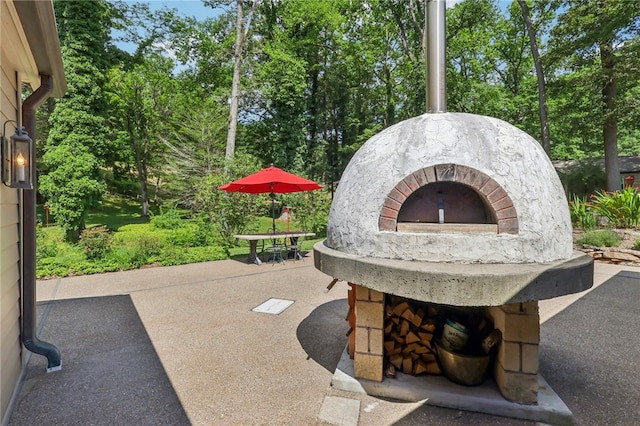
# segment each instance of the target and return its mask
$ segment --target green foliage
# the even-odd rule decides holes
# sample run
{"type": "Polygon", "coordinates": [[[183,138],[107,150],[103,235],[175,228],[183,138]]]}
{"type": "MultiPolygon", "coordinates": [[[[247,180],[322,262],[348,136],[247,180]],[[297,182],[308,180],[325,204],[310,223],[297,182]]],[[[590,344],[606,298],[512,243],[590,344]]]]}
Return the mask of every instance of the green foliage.
{"type": "Polygon", "coordinates": [[[107,3],[103,0],[97,0],[91,2],[55,1],[55,10],[68,90],[65,96],[57,101],[49,120],[51,125],[43,156],[44,174],[40,175],[39,187],[51,208],[50,212],[64,229],[67,241],[76,242],[85,226],[85,219],[88,209],[97,206],[106,188],[98,169],[105,161],[113,147],[107,137],[106,117],[107,106],[103,92],[105,80],[105,52],[109,31],[109,19],[107,3]]]}
{"type": "Polygon", "coordinates": [[[182,227],[174,230],[167,239],[171,246],[182,247],[198,247],[207,245],[207,235],[201,232],[197,224],[189,224],[188,226],[182,227]]]}
{"type": "Polygon", "coordinates": [[[637,239],[634,241],[633,248],[636,250],[640,250],[640,239],[637,239]]]}
{"type": "Polygon", "coordinates": [[[108,3],[104,0],[97,0],[90,2],[64,1],[56,0],[55,11],[68,90],[64,98],[57,101],[50,120],[52,126],[47,142],[47,146],[54,146],[65,142],[70,145],[83,144],[102,163],[108,156],[113,148],[107,137],[108,131],[106,127],[107,103],[103,90],[106,80],[107,54],[105,50],[109,36],[109,16],[108,3]]]}
{"type": "Polygon", "coordinates": [[[574,195],[569,203],[570,213],[573,226],[588,230],[594,228],[596,225],[596,220],[591,204],[586,201],[586,198],[582,198],[578,196],[574,195]]]}
{"type": "MultiPolygon", "coordinates": [[[[568,108],[555,117],[565,126],[564,135],[573,138],[573,143],[584,145],[583,152],[590,152],[594,142],[603,148],[604,156],[615,161],[618,155],[618,128],[626,111],[638,104],[625,95],[631,88],[628,84],[631,79],[636,79],[637,61],[638,20],[640,16],[640,1],[597,0],[557,1],[553,6],[558,10],[557,21],[551,31],[549,57],[553,61],[560,84],[570,91],[554,93],[568,108]]],[[[616,190],[620,187],[617,169],[607,168],[607,189],[616,190]]],[[[631,85],[637,87],[637,82],[631,85]]]]}
{"type": "MultiPolygon", "coordinates": [[[[58,246],[56,257],[37,257],[36,262],[36,274],[38,278],[46,278],[55,276],[60,277],[65,277],[73,274],[79,264],[84,264],[87,260],[82,248],[75,244],[70,244],[62,240],[62,233],[58,246]]],[[[49,228],[44,231],[54,230],[54,228],[49,228]]]]}
{"type": "MultiPolygon", "coordinates": [[[[224,259],[228,257],[228,249],[213,241],[208,245],[203,244],[204,239],[198,231],[200,227],[195,223],[189,223],[182,227],[170,230],[159,230],[148,224],[135,224],[121,226],[112,236],[109,250],[103,250],[101,256],[89,255],[92,251],[96,253],[98,247],[104,247],[106,228],[92,231],[95,227],[85,231],[81,244],[69,244],[63,241],[60,227],[44,228],[39,239],[49,242],[46,250],[39,250],[37,254],[36,271],[38,278],[56,277],[133,269],[152,264],[172,265],[224,259]],[[86,250],[85,243],[92,244],[93,250],[86,250]]],[[[207,239],[214,240],[210,235],[207,239]]]]}
{"type": "Polygon", "coordinates": [[[201,215],[199,220],[208,222],[208,226],[212,227],[220,236],[226,247],[235,244],[234,234],[240,234],[245,233],[256,218],[259,208],[266,201],[267,197],[261,194],[249,194],[237,192],[228,192],[219,190],[218,187],[229,182],[256,172],[261,168],[254,157],[240,153],[236,153],[234,161],[228,165],[228,174],[212,174],[200,179],[195,183],[194,192],[193,209],[201,215]]]}
{"type": "Polygon", "coordinates": [[[582,235],[580,239],[577,241],[579,244],[588,245],[599,247],[614,247],[619,245],[621,241],[621,237],[613,230],[605,229],[607,230],[593,230],[589,231],[582,235]]]}
{"type": "Polygon", "coordinates": [[[606,176],[603,168],[599,165],[592,161],[584,161],[573,167],[568,168],[566,171],[559,173],[559,176],[567,193],[581,197],[585,197],[606,187],[606,176]]]}
{"type": "Polygon", "coordinates": [[[97,207],[105,191],[105,185],[99,178],[98,164],[94,156],[89,152],[87,147],[81,144],[72,145],[66,143],[52,147],[47,151],[43,158],[50,170],[48,174],[40,177],[39,188],[41,193],[47,197],[47,202],[50,207],[50,212],[57,222],[65,231],[65,238],[69,241],[75,242],[84,228],[86,215],[89,208],[97,207]]]}
{"type": "Polygon", "coordinates": [[[118,247],[113,253],[112,257],[119,265],[130,265],[124,269],[138,268],[144,265],[156,263],[163,249],[164,245],[158,237],[151,235],[142,234],[137,239],[118,247]]]}
{"type": "Polygon", "coordinates": [[[50,232],[46,232],[42,226],[37,226],[36,231],[36,259],[40,259],[50,257],[56,257],[58,254],[58,249],[60,241],[56,234],[50,232]]]}
{"type": "Polygon", "coordinates": [[[106,226],[97,226],[83,230],[80,237],[80,242],[84,249],[87,259],[99,259],[104,257],[109,251],[111,247],[111,236],[109,231],[106,226]]]}
{"type": "Polygon", "coordinates": [[[618,228],[625,228],[636,227],[640,221],[640,193],[633,187],[623,189],[613,192],[604,192],[606,191],[597,192],[593,198],[593,211],[597,214],[606,218],[611,226],[618,228]]]}
{"type": "Polygon", "coordinates": [[[228,258],[228,253],[225,248],[218,246],[207,246],[205,247],[190,247],[186,248],[170,247],[162,251],[159,261],[162,266],[167,266],[184,264],[208,261],[220,260],[228,258]]]}
{"type": "Polygon", "coordinates": [[[164,212],[161,207],[159,215],[152,216],[150,222],[152,226],[158,229],[176,229],[185,226],[185,222],[183,218],[183,213],[177,209],[170,209],[164,212]]]}
{"type": "Polygon", "coordinates": [[[316,237],[321,237],[326,235],[326,227],[331,200],[329,193],[324,190],[319,190],[315,191],[287,194],[286,200],[286,204],[292,208],[292,215],[294,219],[303,231],[316,233],[316,237]]]}
{"type": "Polygon", "coordinates": [[[131,155],[126,160],[132,162],[138,188],[136,192],[140,197],[143,216],[148,216],[148,178],[153,166],[159,166],[165,147],[161,137],[166,133],[170,111],[174,109],[174,99],[177,93],[176,82],[172,77],[173,61],[159,54],[150,54],[131,68],[131,64],[123,64],[118,68],[110,70],[108,91],[111,110],[111,120],[116,127],[126,130],[118,135],[123,145],[127,143],[131,155]]]}
{"type": "Polygon", "coordinates": [[[100,203],[99,208],[92,210],[88,216],[86,222],[87,226],[105,224],[111,231],[117,231],[119,227],[127,224],[138,223],[146,223],[150,220],[140,215],[139,203],[135,200],[128,197],[107,194],[100,203]]]}

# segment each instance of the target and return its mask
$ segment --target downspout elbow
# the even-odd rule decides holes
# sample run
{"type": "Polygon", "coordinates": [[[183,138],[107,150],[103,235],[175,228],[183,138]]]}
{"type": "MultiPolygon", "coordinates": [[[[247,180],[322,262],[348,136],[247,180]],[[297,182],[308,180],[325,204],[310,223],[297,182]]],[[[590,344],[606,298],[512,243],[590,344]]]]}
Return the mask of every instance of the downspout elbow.
{"type": "MultiPolygon", "coordinates": [[[[22,261],[23,275],[23,293],[22,298],[23,308],[22,312],[23,316],[21,335],[23,344],[29,351],[46,357],[48,361],[47,372],[61,370],[61,355],[57,347],[49,343],[39,340],[36,334],[36,203],[36,167],[31,168],[34,189],[28,190],[23,190],[23,244],[22,261]]],[[[49,75],[41,74],[41,86],[29,96],[22,104],[22,125],[35,142],[35,110],[53,93],[53,78],[49,75]]],[[[35,164],[35,158],[31,158],[32,164],[35,164]]],[[[35,152],[31,155],[35,157],[35,152]]]]}

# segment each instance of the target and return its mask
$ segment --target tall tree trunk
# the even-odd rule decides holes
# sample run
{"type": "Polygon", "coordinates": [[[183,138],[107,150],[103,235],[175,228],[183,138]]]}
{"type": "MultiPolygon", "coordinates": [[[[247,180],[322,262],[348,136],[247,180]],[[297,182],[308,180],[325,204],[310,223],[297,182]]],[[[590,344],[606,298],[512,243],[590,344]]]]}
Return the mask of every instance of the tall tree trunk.
{"type": "Polygon", "coordinates": [[[134,151],[140,191],[140,199],[143,217],[149,217],[149,206],[147,184],[147,169],[143,151],[145,150],[136,142],[134,137],[130,135],[134,151]]]}
{"type": "Polygon", "coordinates": [[[607,191],[615,191],[621,189],[620,168],[619,170],[617,139],[617,118],[615,110],[617,90],[617,86],[614,67],[615,67],[616,59],[613,49],[613,44],[611,40],[600,43],[600,54],[603,73],[603,86],[602,90],[603,100],[603,131],[605,162],[605,167],[607,182],[607,191]]]}
{"type": "Polygon", "coordinates": [[[539,109],[541,132],[541,143],[543,148],[550,158],[551,153],[550,134],[548,124],[547,113],[546,88],[544,70],[540,58],[535,31],[531,19],[528,6],[525,0],[517,0],[520,6],[528,35],[535,67],[538,85],[539,109]]]}
{"type": "Polygon", "coordinates": [[[243,24],[243,17],[242,0],[237,0],[236,35],[236,39],[234,59],[235,59],[233,77],[229,122],[225,158],[229,161],[233,159],[235,148],[235,143],[237,127],[238,106],[239,100],[240,82],[242,59],[242,51],[244,39],[243,24]]]}
{"type": "Polygon", "coordinates": [[[133,150],[134,154],[141,199],[142,217],[149,217],[149,206],[147,184],[147,173],[146,160],[144,156],[145,147],[148,143],[146,134],[139,138],[134,133],[133,126],[128,119],[126,122],[126,128],[129,138],[130,144],[133,150]],[[141,147],[141,141],[143,142],[141,147]]]}

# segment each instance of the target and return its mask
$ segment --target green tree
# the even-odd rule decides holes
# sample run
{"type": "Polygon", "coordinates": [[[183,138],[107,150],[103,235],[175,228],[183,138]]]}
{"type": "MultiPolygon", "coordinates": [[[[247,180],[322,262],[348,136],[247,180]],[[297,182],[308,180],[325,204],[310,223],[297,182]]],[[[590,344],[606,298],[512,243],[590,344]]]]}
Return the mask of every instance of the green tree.
{"type": "Polygon", "coordinates": [[[173,99],[177,91],[176,85],[171,73],[173,66],[172,61],[157,54],[149,54],[142,64],[138,65],[127,71],[115,68],[110,71],[110,89],[112,109],[115,123],[121,123],[126,134],[126,138],[133,154],[134,165],[138,183],[142,214],[146,218],[149,214],[149,202],[148,183],[150,168],[157,159],[164,148],[159,136],[167,129],[166,123],[171,119],[173,99]]]}
{"type": "Polygon", "coordinates": [[[204,216],[207,220],[218,232],[226,243],[230,246],[235,244],[235,234],[246,233],[258,215],[267,198],[265,195],[223,191],[216,189],[221,185],[256,172],[260,169],[259,163],[255,157],[240,152],[235,153],[234,162],[227,162],[222,159],[220,166],[221,172],[207,175],[194,180],[194,210],[204,216]]]}
{"type": "Polygon", "coordinates": [[[46,197],[55,218],[64,227],[67,240],[76,241],[84,227],[84,219],[88,209],[97,205],[105,190],[99,168],[109,153],[108,133],[105,123],[107,104],[102,92],[106,66],[105,47],[108,40],[109,16],[106,2],[101,0],[90,2],[69,0],[54,2],[59,31],[62,54],[68,86],[67,95],[57,102],[50,118],[51,127],[43,155],[43,161],[48,171],[47,175],[40,178],[40,190],[46,197]]]}
{"type": "Polygon", "coordinates": [[[160,139],[165,146],[163,158],[163,163],[158,172],[164,182],[162,189],[162,197],[170,200],[178,205],[193,209],[198,209],[196,199],[199,185],[203,178],[212,175],[224,175],[225,139],[228,124],[226,119],[228,111],[226,104],[227,95],[226,90],[218,96],[212,95],[207,96],[201,91],[194,90],[184,94],[174,105],[171,124],[167,132],[161,135],[160,139]]]}
{"type": "Polygon", "coordinates": [[[529,39],[531,51],[533,57],[538,87],[538,103],[540,120],[541,134],[541,144],[549,157],[551,154],[551,145],[548,121],[548,110],[547,103],[546,86],[544,68],[540,56],[538,45],[538,35],[531,16],[531,9],[525,0],[517,0],[520,7],[529,39]]]}
{"type": "Polygon", "coordinates": [[[637,80],[636,71],[628,65],[636,61],[637,51],[630,51],[626,46],[637,41],[640,24],[640,2],[611,0],[558,0],[554,4],[561,12],[558,17],[558,22],[552,31],[552,40],[557,67],[565,78],[577,80],[580,86],[599,87],[599,93],[591,98],[589,103],[599,109],[595,122],[599,124],[603,141],[608,190],[613,191],[621,188],[618,160],[618,148],[619,120],[621,109],[620,100],[626,98],[619,91],[622,81],[631,78],[637,80]]]}
{"type": "Polygon", "coordinates": [[[84,226],[86,216],[89,209],[97,207],[106,189],[104,182],[96,177],[99,165],[96,158],[80,140],[69,140],[52,148],[44,155],[44,159],[51,170],[45,175],[40,177],[39,190],[47,196],[47,202],[50,207],[50,212],[57,222],[65,231],[65,238],[69,241],[77,241],[84,226]]]}

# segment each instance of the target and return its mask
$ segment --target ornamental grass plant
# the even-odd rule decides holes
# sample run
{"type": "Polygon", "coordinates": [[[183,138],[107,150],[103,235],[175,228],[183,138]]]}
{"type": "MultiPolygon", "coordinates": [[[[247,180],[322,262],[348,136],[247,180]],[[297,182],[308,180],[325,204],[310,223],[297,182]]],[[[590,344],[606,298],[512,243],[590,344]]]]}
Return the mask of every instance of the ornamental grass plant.
{"type": "Polygon", "coordinates": [[[610,226],[616,228],[636,228],[640,220],[640,194],[636,187],[628,187],[621,190],[613,192],[596,192],[592,197],[592,208],[594,213],[607,219],[610,226]]]}
{"type": "Polygon", "coordinates": [[[587,197],[572,196],[569,205],[572,223],[574,227],[589,230],[595,228],[599,221],[603,221],[607,227],[621,229],[637,228],[640,221],[640,193],[636,187],[628,187],[621,190],[612,192],[603,191],[599,191],[592,195],[587,202],[587,197]]]}

